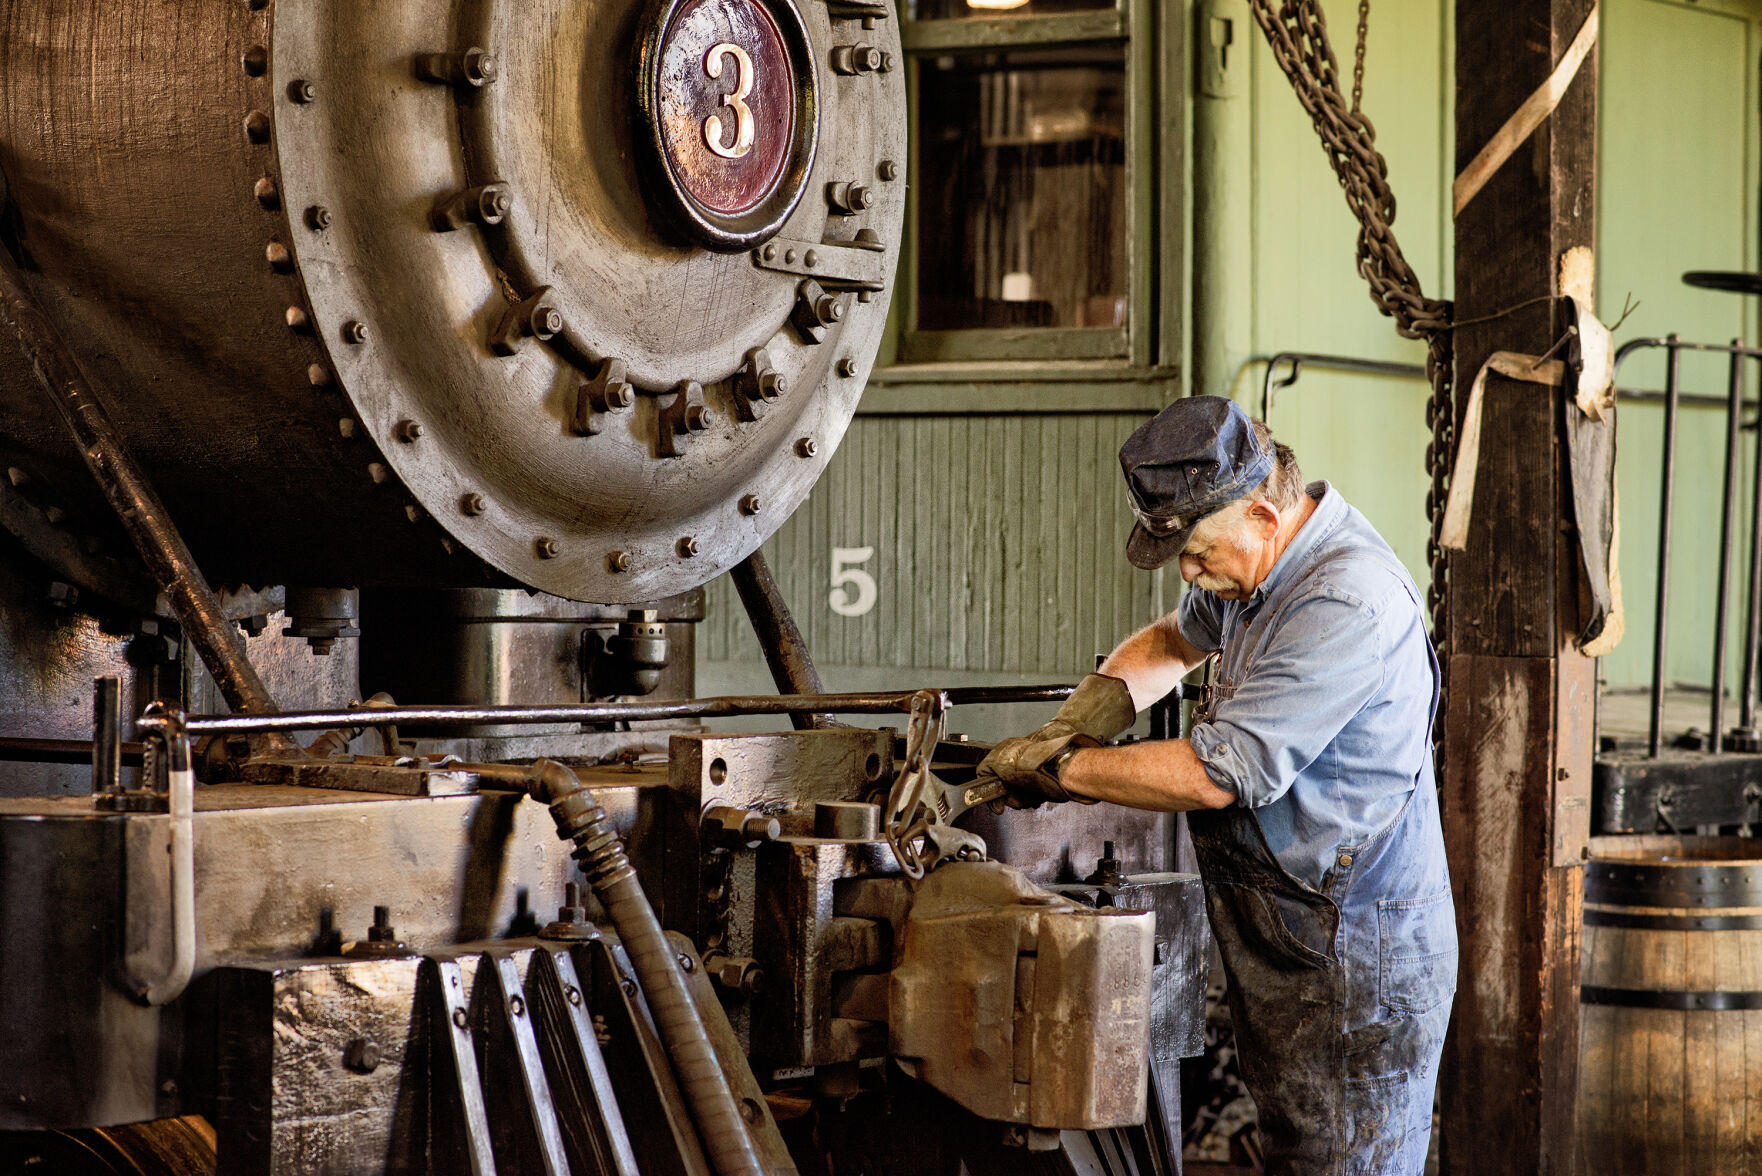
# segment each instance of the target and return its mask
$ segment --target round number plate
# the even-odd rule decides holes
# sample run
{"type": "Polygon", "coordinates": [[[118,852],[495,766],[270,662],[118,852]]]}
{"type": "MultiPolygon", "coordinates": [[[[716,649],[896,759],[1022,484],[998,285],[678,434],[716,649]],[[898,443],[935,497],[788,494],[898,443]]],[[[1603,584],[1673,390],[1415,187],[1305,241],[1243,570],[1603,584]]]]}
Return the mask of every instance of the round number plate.
{"type": "Polygon", "coordinates": [[[644,173],[657,205],[679,230],[700,244],[721,251],[743,250],[774,236],[799,202],[813,163],[818,131],[815,73],[807,30],[791,0],[662,0],[651,9],[639,53],[637,78],[638,138],[645,148],[644,173]]]}

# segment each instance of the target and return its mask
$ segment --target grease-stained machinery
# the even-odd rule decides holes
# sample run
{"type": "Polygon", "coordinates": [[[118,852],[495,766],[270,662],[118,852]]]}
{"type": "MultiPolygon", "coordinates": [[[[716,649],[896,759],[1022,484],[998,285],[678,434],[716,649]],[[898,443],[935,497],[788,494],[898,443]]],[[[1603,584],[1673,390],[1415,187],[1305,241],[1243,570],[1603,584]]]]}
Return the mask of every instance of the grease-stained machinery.
{"type": "Polygon", "coordinates": [[[1195,880],[1168,872],[1167,822],[1142,815],[956,812],[980,749],[943,736],[948,709],[969,700],[1048,700],[1058,690],[825,695],[756,549],[812,488],[849,422],[882,334],[906,204],[905,84],[893,11],[883,0],[36,0],[0,12],[0,715],[0,1161],[53,1172],[661,1172],[1174,1171],[1178,1057],[1197,1051],[1205,939],[1195,880]],[[694,698],[692,635],[709,578],[732,571],[784,693],[739,699],[694,698]],[[776,734],[708,734],[703,719],[745,712],[789,720],[776,734]],[[1070,860],[1104,824],[1140,874],[1111,852],[1084,882],[1070,860]],[[896,713],[891,731],[840,725],[837,713],[896,713]]]}

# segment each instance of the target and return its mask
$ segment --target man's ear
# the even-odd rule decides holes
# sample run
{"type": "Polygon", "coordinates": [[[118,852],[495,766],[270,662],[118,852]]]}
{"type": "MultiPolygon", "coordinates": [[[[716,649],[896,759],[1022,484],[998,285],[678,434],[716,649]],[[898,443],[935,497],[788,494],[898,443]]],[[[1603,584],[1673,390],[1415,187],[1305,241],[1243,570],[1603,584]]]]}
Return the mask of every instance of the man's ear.
{"type": "Polygon", "coordinates": [[[1252,503],[1247,512],[1248,520],[1255,526],[1263,540],[1271,538],[1276,532],[1282,521],[1281,511],[1269,500],[1262,499],[1252,503]]]}

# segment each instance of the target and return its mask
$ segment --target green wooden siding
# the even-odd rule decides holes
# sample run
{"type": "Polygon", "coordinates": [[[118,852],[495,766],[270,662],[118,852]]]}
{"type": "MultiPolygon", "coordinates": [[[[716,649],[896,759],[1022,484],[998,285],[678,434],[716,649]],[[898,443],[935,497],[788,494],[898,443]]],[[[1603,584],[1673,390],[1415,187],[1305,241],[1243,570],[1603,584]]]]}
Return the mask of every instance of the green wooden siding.
{"type": "MultiPolygon", "coordinates": [[[[1117,449],[1144,417],[1124,414],[997,414],[962,416],[859,416],[816,490],[764,549],[816,659],[836,681],[836,667],[903,668],[1067,679],[1092,667],[1094,656],[1158,614],[1162,604],[1158,576],[1129,567],[1122,554],[1131,519],[1118,474],[1117,449]],[[829,605],[833,548],[869,548],[875,553],[859,566],[877,582],[876,604],[863,616],[839,616],[829,605]]],[[[710,663],[755,661],[759,653],[736,596],[724,577],[711,585],[709,616],[700,633],[699,657],[710,663]]]]}

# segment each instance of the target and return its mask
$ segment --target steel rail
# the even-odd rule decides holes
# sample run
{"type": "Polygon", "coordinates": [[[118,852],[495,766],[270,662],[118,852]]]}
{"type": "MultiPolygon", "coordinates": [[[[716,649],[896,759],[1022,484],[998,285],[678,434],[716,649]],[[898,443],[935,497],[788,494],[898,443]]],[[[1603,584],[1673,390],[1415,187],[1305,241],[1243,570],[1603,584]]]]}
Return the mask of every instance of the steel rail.
{"type": "MultiPolygon", "coordinates": [[[[394,706],[359,709],[295,711],[272,714],[191,716],[186,725],[192,735],[229,734],[326,730],[345,725],[371,727],[392,723],[456,728],[481,724],[530,725],[573,722],[586,724],[809,713],[878,714],[909,714],[913,690],[881,692],[740,696],[726,696],[681,700],[542,706],[394,706]]],[[[1070,684],[1017,687],[960,687],[938,690],[948,706],[1063,701],[1075,688],[1070,684]]]]}

